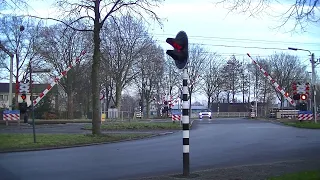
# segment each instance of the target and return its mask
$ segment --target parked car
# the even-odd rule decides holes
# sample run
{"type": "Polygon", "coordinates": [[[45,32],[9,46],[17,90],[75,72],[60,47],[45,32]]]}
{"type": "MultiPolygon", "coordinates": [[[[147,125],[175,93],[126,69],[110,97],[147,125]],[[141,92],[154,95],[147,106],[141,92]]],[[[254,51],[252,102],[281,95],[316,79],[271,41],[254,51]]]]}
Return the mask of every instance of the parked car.
{"type": "Polygon", "coordinates": [[[199,119],[202,119],[203,117],[207,117],[211,119],[212,119],[212,112],[211,111],[207,109],[208,110],[204,110],[200,112],[199,113],[199,119]]]}

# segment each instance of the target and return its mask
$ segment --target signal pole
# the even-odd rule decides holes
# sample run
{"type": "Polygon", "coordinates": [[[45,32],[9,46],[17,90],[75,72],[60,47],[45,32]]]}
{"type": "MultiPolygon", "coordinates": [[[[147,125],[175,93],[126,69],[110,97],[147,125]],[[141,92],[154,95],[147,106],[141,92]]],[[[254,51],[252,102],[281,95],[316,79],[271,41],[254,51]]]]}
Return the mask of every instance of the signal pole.
{"type": "Polygon", "coordinates": [[[33,137],[34,143],[36,143],[36,139],[35,124],[34,109],[34,103],[32,86],[33,86],[32,83],[33,85],[32,80],[32,69],[31,60],[29,63],[30,75],[29,73],[30,77],[30,99],[31,103],[32,117],[32,121],[33,133],[33,137]]]}
{"type": "Polygon", "coordinates": [[[190,167],[189,148],[189,117],[188,90],[188,76],[187,69],[186,67],[183,71],[183,97],[182,118],[183,136],[183,175],[185,176],[189,176],[190,172],[190,167]]]}
{"type": "Polygon", "coordinates": [[[188,39],[187,35],[184,31],[180,31],[176,36],[175,38],[167,38],[166,41],[168,43],[175,49],[173,50],[167,50],[166,54],[167,54],[175,60],[176,67],[183,70],[183,79],[182,98],[183,102],[182,107],[182,119],[183,141],[183,176],[187,177],[190,176],[190,162],[189,151],[190,147],[189,140],[189,135],[190,137],[189,130],[190,126],[189,121],[189,114],[188,93],[189,95],[188,88],[188,82],[187,84],[188,78],[187,66],[188,62],[188,39]]]}

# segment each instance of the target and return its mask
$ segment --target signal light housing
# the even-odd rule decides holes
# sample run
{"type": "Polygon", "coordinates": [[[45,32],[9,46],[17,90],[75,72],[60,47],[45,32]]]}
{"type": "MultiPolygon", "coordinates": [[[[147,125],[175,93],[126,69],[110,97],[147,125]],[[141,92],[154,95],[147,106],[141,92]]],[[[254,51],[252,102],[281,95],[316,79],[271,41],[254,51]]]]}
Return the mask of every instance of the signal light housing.
{"type": "Polygon", "coordinates": [[[169,44],[175,49],[173,50],[167,50],[166,53],[167,54],[175,60],[175,65],[176,63],[177,68],[182,69],[185,67],[188,62],[189,53],[188,52],[188,39],[187,35],[184,31],[180,31],[176,36],[175,38],[167,38],[166,41],[169,44]]]}
{"type": "Polygon", "coordinates": [[[293,97],[294,100],[299,100],[300,98],[300,94],[295,94],[293,97]]]}

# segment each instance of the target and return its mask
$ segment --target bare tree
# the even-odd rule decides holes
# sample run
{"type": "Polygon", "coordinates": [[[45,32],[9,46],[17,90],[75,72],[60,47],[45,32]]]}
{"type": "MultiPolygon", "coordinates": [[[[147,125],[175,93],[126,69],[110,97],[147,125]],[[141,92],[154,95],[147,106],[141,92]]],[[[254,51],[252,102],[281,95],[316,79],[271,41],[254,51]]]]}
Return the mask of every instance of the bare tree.
{"type": "MultiPolygon", "coordinates": [[[[42,58],[41,61],[45,61],[47,67],[53,68],[51,76],[53,77],[56,76],[62,72],[69,66],[70,66],[75,59],[86,46],[84,37],[84,33],[78,32],[72,29],[66,30],[62,27],[58,25],[54,25],[43,29],[41,33],[41,38],[38,38],[38,41],[34,48],[35,48],[42,58]]],[[[60,80],[60,84],[64,91],[67,95],[67,110],[69,119],[74,119],[74,103],[77,91],[75,91],[77,86],[81,85],[84,68],[79,67],[82,66],[79,64],[69,70],[68,74],[64,78],[60,80]]],[[[87,65],[87,62],[81,62],[83,63],[87,65]]]]}
{"type": "MultiPolygon", "coordinates": [[[[170,57],[171,56],[166,55],[164,68],[164,72],[163,76],[159,80],[159,85],[158,98],[160,102],[162,97],[163,98],[167,100],[171,100],[171,96],[174,100],[181,96],[182,92],[182,77],[181,70],[177,68],[176,68],[174,60],[170,57]]],[[[164,105],[162,102],[161,106],[167,106],[169,105],[164,105]]]]}
{"type": "Polygon", "coordinates": [[[241,88],[242,98],[242,103],[249,102],[249,98],[247,99],[246,100],[246,95],[248,95],[250,90],[250,74],[248,70],[248,65],[244,63],[244,59],[242,63],[241,62],[241,67],[239,71],[241,87],[239,88],[241,88]]]}
{"type": "Polygon", "coordinates": [[[51,19],[60,22],[64,24],[68,27],[80,31],[88,31],[93,33],[93,37],[92,41],[94,46],[93,49],[93,57],[91,74],[92,100],[92,108],[93,112],[92,123],[92,134],[101,134],[100,124],[101,126],[100,111],[99,93],[100,87],[99,74],[101,59],[101,30],[104,26],[105,22],[111,17],[115,17],[120,14],[124,12],[133,15],[131,16],[137,15],[144,18],[149,17],[159,22],[159,18],[154,11],[151,10],[152,7],[156,7],[161,0],[154,0],[150,1],[142,0],[118,0],[114,1],[102,0],[87,1],[73,2],[66,0],[59,0],[55,2],[61,13],[61,19],[51,18],[42,18],[45,19],[51,19]],[[83,22],[85,25],[80,28],[76,26],[79,22],[83,22]],[[74,19],[71,23],[64,20],[74,19]]]}
{"type": "MultiPolygon", "coordinates": [[[[14,54],[14,66],[13,73],[16,83],[18,83],[20,79],[25,79],[26,75],[26,68],[27,68],[26,64],[36,58],[36,53],[33,48],[35,40],[37,39],[37,35],[40,24],[36,24],[32,19],[17,17],[9,15],[1,17],[0,35],[1,39],[0,44],[5,47],[12,53],[14,54]]],[[[7,57],[2,55],[1,57],[6,58],[0,60],[3,68],[10,72],[10,63],[7,57]]],[[[16,100],[15,104],[18,106],[18,98],[15,98],[16,100]]],[[[16,97],[18,96],[18,91],[16,91],[16,97]]],[[[0,51],[1,54],[5,52],[0,51]]]]}
{"type": "MultiPolygon", "coordinates": [[[[17,11],[21,11],[19,12],[26,10],[27,7],[28,9],[28,5],[25,0],[0,0],[0,10],[7,10],[8,13],[7,14],[10,12],[11,13],[13,13],[17,11]]],[[[1,11],[0,14],[2,14],[1,11]]]]}
{"type": "Polygon", "coordinates": [[[136,107],[137,101],[137,97],[135,97],[129,94],[124,94],[122,97],[122,109],[120,110],[125,111],[126,111],[130,114],[128,114],[130,118],[131,117],[133,116],[133,114],[135,105],[136,107]]]}
{"type": "Polygon", "coordinates": [[[157,89],[162,77],[163,77],[164,69],[164,58],[163,49],[159,46],[157,46],[154,42],[154,44],[147,47],[143,53],[141,57],[142,57],[139,64],[140,68],[140,72],[139,74],[141,78],[137,79],[136,77],[136,83],[139,89],[141,96],[142,104],[144,107],[144,102],[146,102],[146,106],[147,118],[149,118],[150,104],[154,99],[154,98],[157,94],[157,89]]]}
{"type": "Polygon", "coordinates": [[[241,85],[240,77],[239,74],[241,74],[242,64],[236,59],[234,55],[228,60],[228,61],[226,65],[223,67],[223,71],[222,75],[225,83],[224,82],[225,87],[225,91],[227,95],[227,102],[230,103],[230,95],[232,95],[232,102],[235,102],[235,95],[239,92],[241,85]]]}
{"type": "MultiPolygon", "coordinates": [[[[302,64],[298,57],[282,53],[276,53],[264,59],[257,57],[257,61],[261,67],[267,71],[270,75],[280,86],[282,88],[291,95],[291,88],[292,82],[300,80],[306,80],[308,74],[306,70],[306,66],[302,64]]],[[[251,65],[249,69],[250,73],[254,80],[255,88],[258,90],[256,95],[258,99],[263,102],[267,103],[273,100],[273,97],[277,96],[277,99],[281,101],[281,107],[283,106],[284,98],[282,94],[276,90],[270,81],[265,76],[255,65],[251,65]]]]}
{"type": "Polygon", "coordinates": [[[106,28],[107,33],[106,35],[109,40],[110,44],[109,51],[110,56],[109,61],[110,73],[112,74],[112,78],[115,84],[115,106],[119,108],[121,107],[121,95],[123,88],[130,84],[133,79],[138,75],[138,72],[134,71],[134,64],[138,63],[138,59],[142,57],[141,55],[153,44],[152,40],[148,37],[147,33],[141,20],[138,20],[129,15],[127,16],[123,16],[118,20],[112,19],[106,28]]]}
{"type": "MultiPolygon", "coordinates": [[[[298,0],[290,2],[291,4],[286,11],[279,16],[282,21],[279,27],[284,25],[290,20],[294,20],[295,24],[294,29],[296,29],[299,25],[302,30],[306,27],[311,23],[318,23],[320,20],[320,9],[318,8],[320,4],[319,0],[298,0]]],[[[218,2],[218,4],[223,4],[230,12],[234,12],[247,13],[251,16],[257,16],[267,10],[272,10],[272,5],[282,5],[278,1],[274,0],[223,0],[218,2]]]]}
{"type": "MultiPolygon", "coordinates": [[[[271,75],[284,90],[288,92],[291,87],[292,82],[303,79],[306,79],[307,72],[306,70],[306,66],[302,64],[298,57],[282,53],[277,54],[277,53],[272,55],[268,58],[270,63],[270,67],[272,67],[272,71],[271,75]]],[[[281,107],[283,104],[284,97],[277,91],[276,90],[278,99],[281,101],[281,107]]]]}
{"type": "Polygon", "coordinates": [[[204,70],[204,75],[202,76],[203,82],[204,84],[202,88],[206,95],[208,99],[207,103],[208,107],[209,110],[211,105],[212,101],[219,97],[219,90],[221,90],[223,83],[221,75],[221,57],[215,53],[208,58],[209,62],[205,69],[204,70]]]}
{"type": "MultiPolygon", "coordinates": [[[[188,70],[189,82],[190,82],[188,87],[189,91],[189,109],[191,109],[191,98],[193,93],[199,91],[201,88],[201,82],[203,74],[203,70],[205,70],[208,63],[210,56],[209,58],[208,54],[203,47],[199,46],[201,45],[192,44],[189,48],[189,57],[188,70]]],[[[189,117],[191,114],[190,112],[189,117]]]]}

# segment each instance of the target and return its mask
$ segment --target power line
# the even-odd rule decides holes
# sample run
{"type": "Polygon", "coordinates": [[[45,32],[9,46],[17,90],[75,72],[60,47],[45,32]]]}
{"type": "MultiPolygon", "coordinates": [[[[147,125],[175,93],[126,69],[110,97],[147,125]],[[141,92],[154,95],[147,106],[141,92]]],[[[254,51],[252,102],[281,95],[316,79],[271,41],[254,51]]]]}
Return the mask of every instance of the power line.
{"type": "Polygon", "coordinates": [[[279,48],[269,48],[265,47],[251,46],[243,46],[229,45],[213,44],[195,43],[199,45],[215,46],[220,47],[235,48],[239,48],[254,49],[262,49],[267,50],[265,49],[272,50],[287,50],[289,49],[279,48]]]}
{"type": "MultiPolygon", "coordinates": [[[[217,44],[213,44],[197,43],[192,43],[190,44],[201,45],[212,46],[219,47],[234,48],[238,48],[253,49],[257,49],[272,50],[283,50],[288,51],[288,49],[284,48],[276,48],[274,47],[270,48],[266,47],[252,46],[247,46],[233,45],[229,45],[217,44]]],[[[320,50],[311,50],[309,51],[317,51],[315,52],[320,51],[320,50]]],[[[166,43],[161,41],[160,43],[166,43]]],[[[159,40],[155,40],[158,41],[159,43],[159,40]]]]}
{"type": "MultiPolygon", "coordinates": [[[[269,40],[255,39],[237,38],[224,37],[220,37],[204,36],[194,35],[196,36],[187,36],[191,39],[215,39],[231,41],[239,41],[248,42],[249,41],[254,42],[269,43],[280,44],[278,43],[285,44],[296,44],[313,45],[319,45],[320,43],[313,43],[299,42],[281,41],[273,41],[269,40]]],[[[168,37],[173,36],[175,35],[169,34],[154,34],[152,35],[159,36],[166,36],[168,37]]]]}

